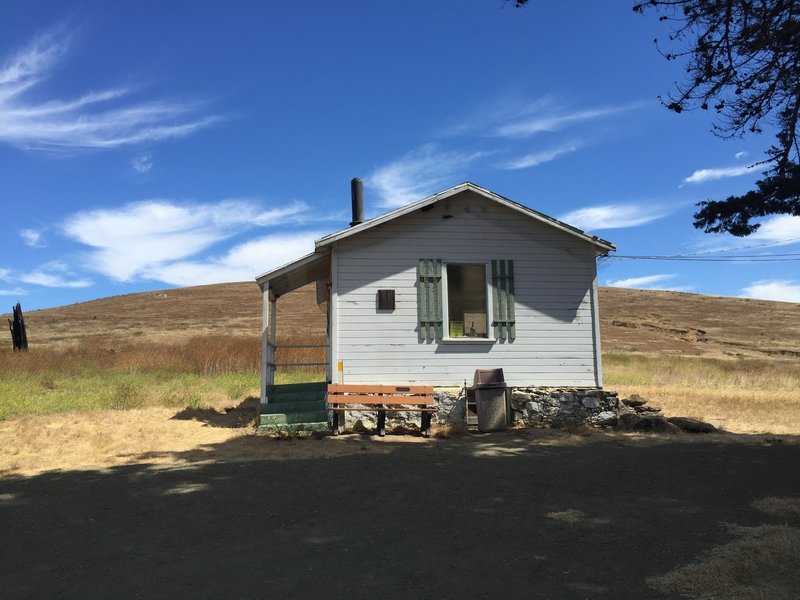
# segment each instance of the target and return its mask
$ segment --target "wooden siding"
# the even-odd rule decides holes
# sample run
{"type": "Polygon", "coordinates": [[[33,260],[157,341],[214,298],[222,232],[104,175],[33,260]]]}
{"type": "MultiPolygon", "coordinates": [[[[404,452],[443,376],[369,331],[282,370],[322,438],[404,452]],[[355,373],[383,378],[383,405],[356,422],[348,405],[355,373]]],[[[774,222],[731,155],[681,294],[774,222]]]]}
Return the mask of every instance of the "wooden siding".
{"type": "Polygon", "coordinates": [[[471,192],[465,192],[427,210],[414,212],[334,244],[336,270],[334,331],[336,350],[331,354],[344,362],[344,382],[443,385],[457,386],[472,380],[475,369],[503,367],[508,385],[577,386],[596,386],[599,380],[594,321],[593,284],[596,274],[594,246],[545,224],[537,222],[471,192]],[[447,262],[485,262],[495,259],[513,259],[516,318],[516,338],[512,341],[480,342],[420,341],[418,337],[417,265],[420,258],[437,258],[447,262]],[[377,289],[395,289],[396,309],[390,312],[376,310],[377,289]]]}

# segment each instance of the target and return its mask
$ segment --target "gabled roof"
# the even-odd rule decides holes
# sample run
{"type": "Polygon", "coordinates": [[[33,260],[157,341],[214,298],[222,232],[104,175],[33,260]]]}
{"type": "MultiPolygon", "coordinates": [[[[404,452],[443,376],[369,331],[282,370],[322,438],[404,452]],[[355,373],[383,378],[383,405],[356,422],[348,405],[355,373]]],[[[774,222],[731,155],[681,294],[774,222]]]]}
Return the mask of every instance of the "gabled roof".
{"type": "Polygon", "coordinates": [[[542,223],[546,224],[594,245],[598,254],[604,254],[617,249],[612,243],[494,193],[470,182],[466,182],[359,224],[327,235],[315,241],[315,252],[258,276],[256,280],[262,289],[267,282],[277,296],[317,280],[326,278],[329,274],[331,245],[335,242],[352,236],[465,191],[471,191],[542,223]]]}
{"type": "Polygon", "coordinates": [[[465,182],[448,189],[359,224],[325,236],[315,242],[315,246],[318,251],[333,243],[420,209],[465,191],[471,191],[533,219],[554,227],[596,246],[603,254],[616,250],[616,246],[610,242],[593,235],[501,196],[470,182],[465,182]]]}

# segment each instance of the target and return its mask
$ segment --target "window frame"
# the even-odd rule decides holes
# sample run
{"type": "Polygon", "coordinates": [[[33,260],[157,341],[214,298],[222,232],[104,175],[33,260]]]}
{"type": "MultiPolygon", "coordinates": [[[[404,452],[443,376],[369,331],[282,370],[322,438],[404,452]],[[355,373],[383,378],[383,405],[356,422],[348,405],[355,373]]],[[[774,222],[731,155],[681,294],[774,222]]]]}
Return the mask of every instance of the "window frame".
{"type": "Polygon", "coordinates": [[[494,336],[493,318],[494,310],[493,302],[491,260],[485,261],[478,260],[474,261],[448,261],[442,260],[442,278],[441,283],[443,331],[441,343],[454,343],[479,344],[496,343],[497,339],[494,336]],[[450,264],[457,265],[480,265],[484,268],[486,307],[487,337],[450,337],[449,301],[448,268],[450,264]]]}

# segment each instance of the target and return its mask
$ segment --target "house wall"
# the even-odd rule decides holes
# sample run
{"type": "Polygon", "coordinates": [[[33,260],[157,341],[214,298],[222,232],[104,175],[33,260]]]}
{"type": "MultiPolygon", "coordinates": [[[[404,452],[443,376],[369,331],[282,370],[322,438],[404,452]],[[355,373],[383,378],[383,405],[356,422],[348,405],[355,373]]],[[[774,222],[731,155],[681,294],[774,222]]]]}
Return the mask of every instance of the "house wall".
{"type": "Polygon", "coordinates": [[[343,361],[343,381],[347,383],[421,383],[439,386],[459,386],[472,381],[475,369],[502,367],[509,386],[562,386],[589,387],[601,385],[595,349],[600,346],[593,320],[596,312],[593,289],[596,273],[594,245],[468,191],[437,203],[429,210],[411,213],[340,241],[334,246],[336,274],[333,295],[335,359],[343,361]],[[420,258],[433,258],[456,262],[481,262],[497,259],[513,259],[516,302],[516,339],[492,343],[419,341],[416,273],[420,258]],[[395,289],[397,306],[391,313],[376,310],[377,289],[395,289]]]}

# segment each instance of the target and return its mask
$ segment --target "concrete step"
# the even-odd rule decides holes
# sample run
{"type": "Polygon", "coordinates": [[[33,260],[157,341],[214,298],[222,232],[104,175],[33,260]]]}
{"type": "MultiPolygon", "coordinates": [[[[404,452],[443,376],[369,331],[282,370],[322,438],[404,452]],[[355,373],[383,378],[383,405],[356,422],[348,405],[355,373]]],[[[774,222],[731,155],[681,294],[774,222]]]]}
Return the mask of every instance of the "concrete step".
{"type": "Polygon", "coordinates": [[[318,422],[294,423],[278,425],[269,425],[262,424],[257,429],[257,433],[278,432],[282,432],[291,434],[306,433],[313,433],[318,432],[323,433],[330,432],[330,427],[326,420],[318,422]]]}
{"type": "Polygon", "coordinates": [[[260,414],[260,426],[274,426],[290,424],[310,423],[323,422],[327,422],[327,411],[321,410],[315,410],[317,411],[303,412],[260,414]]]}

